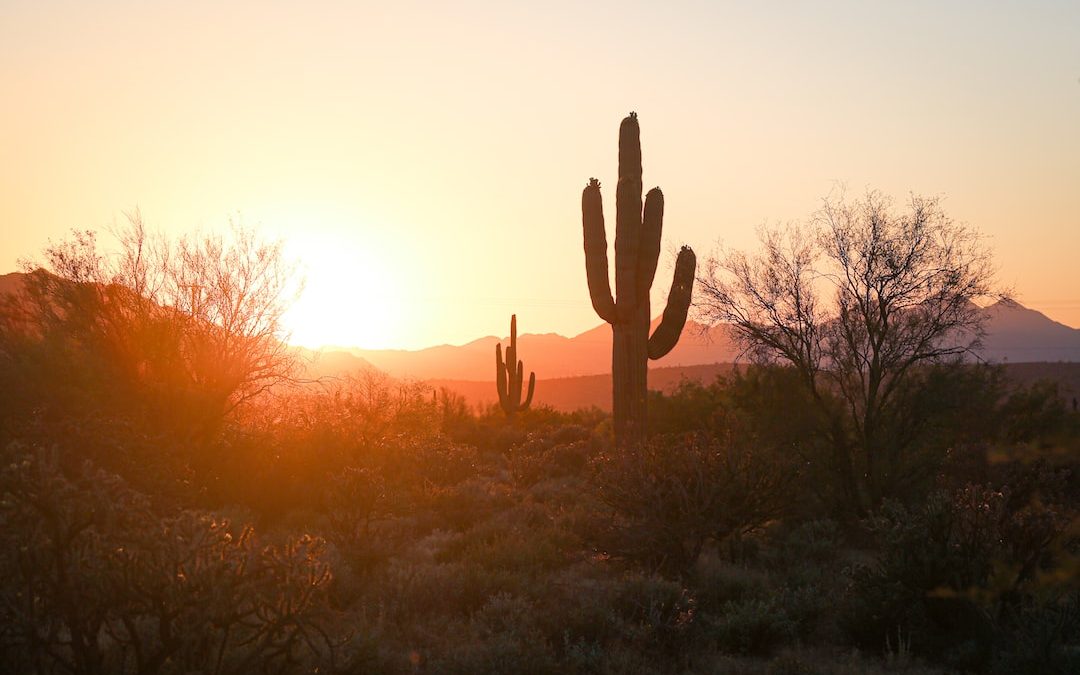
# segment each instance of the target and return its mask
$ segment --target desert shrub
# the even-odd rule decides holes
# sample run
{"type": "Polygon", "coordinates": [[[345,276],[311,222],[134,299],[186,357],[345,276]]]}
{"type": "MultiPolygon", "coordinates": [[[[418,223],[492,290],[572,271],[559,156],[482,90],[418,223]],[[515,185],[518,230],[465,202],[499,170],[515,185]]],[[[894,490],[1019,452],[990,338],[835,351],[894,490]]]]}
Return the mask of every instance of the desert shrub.
{"type": "MultiPolygon", "coordinates": [[[[296,353],[280,340],[282,317],[294,295],[293,264],[284,257],[282,241],[264,241],[252,231],[236,226],[228,238],[212,235],[174,239],[149,235],[136,213],[118,233],[113,250],[103,250],[93,232],[75,232],[66,240],[50,244],[38,262],[27,262],[19,290],[0,301],[0,389],[19,392],[9,400],[24,412],[35,409],[62,416],[96,416],[136,423],[143,432],[183,441],[185,467],[200,481],[213,480],[220,463],[212,442],[223,425],[243,406],[272,388],[294,380],[299,366],[296,353]]],[[[104,465],[114,473],[121,467],[104,465]]]]}
{"type": "Polygon", "coordinates": [[[682,380],[672,393],[667,394],[657,391],[648,391],[649,429],[650,435],[662,436],[666,435],[705,431],[717,433],[723,431],[726,418],[724,409],[727,399],[723,379],[708,386],[693,380],[682,380]]]}
{"type": "Polygon", "coordinates": [[[486,570],[505,570],[525,574],[542,572],[560,566],[565,560],[566,535],[552,528],[522,528],[499,525],[478,526],[449,541],[435,557],[439,562],[460,561],[467,565],[486,570]]]}
{"type": "Polygon", "coordinates": [[[362,544],[370,533],[372,523],[385,516],[388,512],[389,497],[385,481],[381,475],[367,468],[350,467],[334,477],[324,497],[331,531],[338,545],[351,548],[362,544]]]}
{"type": "Polygon", "coordinates": [[[705,632],[723,652],[742,655],[767,655],[780,646],[794,639],[797,627],[785,610],[783,604],[776,595],[766,598],[751,598],[725,603],[715,615],[704,615],[703,620],[705,632]]]}
{"type": "Polygon", "coordinates": [[[920,508],[912,510],[890,502],[872,524],[881,549],[879,561],[873,566],[856,568],[853,572],[852,607],[844,623],[859,645],[880,650],[889,636],[906,635],[918,653],[939,655],[951,645],[980,640],[988,650],[990,633],[989,617],[977,606],[958,593],[985,583],[991,571],[998,522],[1003,515],[1004,499],[1002,494],[973,487],[965,494],[937,493],[920,508]],[[930,595],[942,589],[950,589],[951,595],[930,595]]]}
{"type": "Polygon", "coordinates": [[[1065,428],[1066,418],[1066,410],[1057,383],[1050,381],[1039,381],[1012,391],[999,407],[999,417],[1004,439],[1016,442],[1029,442],[1061,431],[1065,428]]]}
{"type": "Polygon", "coordinates": [[[480,567],[467,560],[448,555],[443,551],[449,546],[462,547],[460,533],[434,532],[417,541],[414,547],[374,570],[362,590],[361,608],[383,617],[395,630],[407,630],[421,626],[428,622],[450,618],[459,619],[473,614],[492,597],[500,594],[525,595],[531,589],[532,577],[517,570],[494,566],[480,567]]]}
{"type": "Polygon", "coordinates": [[[584,659],[588,653],[587,645],[604,646],[623,635],[625,617],[616,612],[613,601],[618,592],[620,580],[605,569],[593,566],[567,568],[552,574],[546,581],[543,592],[536,598],[540,628],[552,644],[560,645],[565,649],[576,645],[584,659]]]}
{"type": "Polygon", "coordinates": [[[593,439],[582,439],[556,445],[548,450],[536,459],[542,468],[546,469],[546,477],[583,476],[590,460],[596,454],[597,444],[593,439]]]}
{"type": "Polygon", "coordinates": [[[599,439],[594,437],[589,429],[578,425],[557,428],[550,433],[533,435],[522,444],[510,448],[507,452],[508,466],[515,481],[519,486],[530,487],[544,480],[568,476],[577,476],[584,475],[589,461],[596,453],[601,445],[599,439]]]}
{"type": "MultiPolygon", "coordinates": [[[[325,519],[312,519],[313,513],[305,513],[299,526],[323,525],[322,534],[334,545],[350,574],[350,581],[356,581],[408,545],[415,535],[414,520],[401,515],[409,511],[408,495],[390,489],[381,475],[371,469],[353,467],[332,478],[324,494],[325,519]]],[[[336,579],[336,586],[343,582],[336,579]]]]}
{"type": "Polygon", "coordinates": [[[54,453],[8,446],[0,481],[0,530],[4,539],[0,562],[3,574],[0,644],[7,664],[81,672],[240,672],[268,668],[286,672],[333,662],[337,644],[331,633],[326,593],[331,576],[322,541],[311,537],[290,538],[273,545],[258,542],[251,527],[236,527],[209,514],[186,511],[158,516],[144,497],[133,492],[118,478],[88,465],[63,467],[54,453]]]}
{"type": "MultiPolygon", "coordinates": [[[[835,626],[836,612],[836,598],[843,594],[839,583],[827,581],[819,583],[802,583],[785,585],[779,595],[786,615],[794,625],[798,638],[813,642],[829,642],[838,631],[835,626]]],[[[840,575],[836,573],[835,578],[839,581],[840,575]]]]}
{"type": "Polygon", "coordinates": [[[693,565],[707,542],[754,530],[783,512],[787,504],[787,487],[791,470],[785,463],[766,453],[750,449],[730,439],[696,435],[677,439],[656,439],[639,447],[613,450],[600,456],[593,466],[592,483],[600,500],[612,510],[612,524],[599,543],[601,548],[613,555],[639,561],[654,569],[680,573],[693,565]]]}
{"type": "Polygon", "coordinates": [[[526,598],[506,594],[493,595],[471,618],[463,635],[437,654],[433,654],[428,666],[432,672],[500,675],[504,673],[522,673],[528,675],[542,675],[562,672],[554,652],[537,628],[535,608],[526,598]]]}
{"type": "Polygon", "coordinates": [[[885,660],[879,660],[856,651],[837,653],[833,650],[810,647],[785,647],[762,671],[752,670],[750,665],[744,662],[734,669],[721,672],[737,674],[761,672],[762,675],[884,675],[901,673],[905,675],[944,675],[946,671],[921,664],[908,654],[898,650],[885,660]]]}
{"type": "Polygon", "coordinates": [[[777,583],[801,598],[807,589],[822,595],[831,587],[841,591],[842,581],[839,571],[846,565],[842,557],[845,536],[837,522],[830,520],[813,520],[804,523],[791,525],[785,524],[771,529],[766,535],[757,562],[774,574],[777,583]]]}
{"type": "Polygon", "coordinates": [[[331,481],[350,468],[371,471],[385,482],[395,511],[404,507],[400,497],[415,486],[426,482],[441,485],[459,481],[475,473],[476,452],[449,441],[438,432],[437,407],[425,385],[395,381],[376,371],[362,371],[345,377],[267,396],[246,406],[234,424],[226,426],[212,449],[216,457],[216,494],[210,505],[237,503],[247,505],[265,519],[275,520],[295,511],[324,509],[324,495],[311,487],[331,481]]]}
{"type": "Polygon", "coordinates": [[[696,601],[689,590],[680,583],[652,575],[639,575],[631,574],[622,579],[612,600],[614,610],[624,623],[626,638],[646,648],[671,651],[683,646],[693,637],[697,612],[696,601]]]}
{"type": "MultiPolygon", "coordinates": [[[[730,376],[713,386],[721,387],[729,419],[737,419],[744,434],[754,438],[756,443],[772,452],[788,456],[799,463],[798,481],[792,491],[798,505],[798,511],[806,517],[829,516],[841,509],[845,496],[836,476],[840,468],[834,448],[829,421],[800,382],[798,373],[793,369],[775,365],[751,365],[734,370],[730,376]]],[[[822,394],[831,401],[829,391],[822,394]]]]}
{"type": "Polygon", "coordinates": [[[769,663],[767,675],[821,675],[823,672],[819,667],[793,653],[785,653],[779,655],[769,663]]]}
{"type": "Polygon", "coordinates": [[[880,552],[876,564],[855,568],[844,625],[859,644],[880,649],[888,635],[900,635],[910,642],[912,651],[959,667],[985,669],[991,656],[1007,642],[1018,611],[1038,597],[1053,597],[1061,581],[1072,583],[1053,571],[1068,563],[1066,529],[1072,516],[1040,503],[1012,504],[1007,489],[1002,491],[971,485],[956,491],[935,493],[921,507],[909,508],[890,502],[872,524],[880,552]]]}
{"type": "Polygon", "coordinates": [[[512,421],[508,420],[499,406],[494,404],[476,415],[458,418],[445,434],[456,442],[475,446],[481,455],[500,455],[535,438],[550,438],[552,443],[568,443],[581,437],[581,429],[591,430],[596,429],[609,419],[609,415],[593,408],[564,413],[545,406],[534,406],[516,415],[512,421]]]}
{"type": "Polygon", "coordinates": [[[311,485],[298,486],[322,498],[313,507],[326,513],[334,540],[350,547],[369,537],[373,524],[395,517],[409,516],[420,529],[454,528],[464,529],[507,500],[491,482],[480,475],[479,461],[475,449],[440,437],[416,437],[402,436],[367,447],[344,467],[319,479],[319,483],[330,484],[325,492],[311,490],[311,485]]]}
{"type": "Polygon", "coordinates": [[[843,546],[843,533],[838,522],[828,519],[818,519],[777,528],[769,532],[768,545],[762,556],[764,565],[774,569],[795,565],[804,565],[812,563],[829,563],[836,560],[839,549],[843,546]]]}
{"type": "Polygon", "coordinates": [[[453,486],[476,476],[479,459],[474,448],[441,438],[423,440],[406,437],[392,443],[387,443],[372,451],[372,462],[388,480],[397,485],[426,485],[440,487],[453,486]]]}
{"type": "Polygon", "coordinates": [[[1064,675],[1080,672],[1080,593],[1073,593],[1048,603],[1030,604],[1014,614],[997,647],[991,670],[994,674],[1037,675],[1064,675]]]}
{"type": "MultiPolygon", "coordinates": [[[[724,383],[724,406],[762,445],[796,456],[801,465],[799,487],[800,511],[810,517],[850,518],[853,513],[865,513],[865,508],[852,509],[870,487],[854,488],[868,468],[856,449],[862,442],[838,390],[824,386],[818,393],[820,400],[811,396],[798,372],[790,367],[756,365],[735,371],[724,383]]],[[[871,490],[887,497],[911,503],[921,500],[934,486],[937,473],[957,445],[989,442],[998,430],[999,404],[1006,392],[1001,369],[950,363],[914,368],[891,394],[889,403],[873,421],[878,428],[874,452],[875,471],[882,473],[871,490]]]]}
{"type": "Polygon", "coordinates": [[[491,513],[510,507],[515,502],[504,485],[483,477],[476,477],[451,486],[423,485],[417,486],[413,498],[413,507],[416,511],[417,527],[422,530],[440,530],[465,531],[489,517],[491,513]]]}
{"type": "Polygon", "coordinates": [[[717,555],[707,554],[700,557],[687,579],[693,591],[701,612],[712,614],[719,613],[726,604],[762,598],[775,591],[772,580],[764,570],[731,563],[721,559],[717,555]]]}

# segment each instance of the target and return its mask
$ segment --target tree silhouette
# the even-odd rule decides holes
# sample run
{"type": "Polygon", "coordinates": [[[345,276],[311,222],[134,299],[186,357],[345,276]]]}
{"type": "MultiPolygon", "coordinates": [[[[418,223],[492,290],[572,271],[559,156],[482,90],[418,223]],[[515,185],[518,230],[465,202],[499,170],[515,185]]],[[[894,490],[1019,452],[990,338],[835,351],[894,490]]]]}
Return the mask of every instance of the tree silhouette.
{"type": "Polygon", "coordinates": [[[761,230],[761,253],[728,252],[712,257],[699,281],[698,308],[705,321],[728,325],[750,355],[759,361],[789,363],[830,423],[826,432],[836,449],[836,469],[849,499],[859,510],[874,506],[910,478],[906,444],[888,429],[904,414],[901,401],[914,401],[910,387],[919,385],[920,366],[958,359],[979,347],[985,317],[973,300],[993,295],[991,256],[975,231],[948,218],[937,199],[913,196],[903,212],[894,211],[891,201],[875,191],[860,200],[829,199],[808,225],[761,230]]]}

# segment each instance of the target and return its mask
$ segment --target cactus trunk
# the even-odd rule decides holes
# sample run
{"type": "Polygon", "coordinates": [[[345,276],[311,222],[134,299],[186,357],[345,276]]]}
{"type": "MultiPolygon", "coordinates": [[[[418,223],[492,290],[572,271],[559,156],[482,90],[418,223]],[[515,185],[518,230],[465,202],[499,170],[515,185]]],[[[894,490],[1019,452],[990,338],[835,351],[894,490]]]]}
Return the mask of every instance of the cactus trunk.
{"type": "Polygon", "coordinates": [[[582,196],[583,228],[587,278],[592,303],[599,316],[612,325],[613,337],[612,364],[614,425],[617,445],[624,446],[639,443],[645,439],[647,414],[647,361],[663,357],[674,347],[683,328],[690,302],[696,263],[693,251],[685,245],[679,253],[673,282],[661,324],[650,339],[650,290],[656,271],[660,248],[664,203],[662,192],[657,187],[649,191],[642,206],[642,172],[639,124],[634,112],[621,123],[619,138],[619,175],[616,193],[615,275],[616,295],[612,296],[608,274],[607,245],[599,181],[591,179],[582,196]]]}
{"type": "Polygon", "coordinates": [[[616,438],[623,442],[643,439],[646,431],[647,369],[648,355],[647,350],[649,323],[649,302],[637,306],[628,321],[613,324],[612,370],[613,388],[613,412],[616,438]]]}

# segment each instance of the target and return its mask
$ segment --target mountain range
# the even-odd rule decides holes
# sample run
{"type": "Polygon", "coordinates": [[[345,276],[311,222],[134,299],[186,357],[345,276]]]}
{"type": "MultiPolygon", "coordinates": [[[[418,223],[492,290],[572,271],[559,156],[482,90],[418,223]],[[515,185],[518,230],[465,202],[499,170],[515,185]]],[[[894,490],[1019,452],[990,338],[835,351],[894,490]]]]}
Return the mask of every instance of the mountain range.
{"type": "MultiPolygon", "coordinates": [[[[1002,363],[1080,362],[1080,331],[1055,321],[1041,313],[1010,301],[1002,301],[984,308],[987,333],[979,356],[988,361],[1002,363]]],[[[361,358],[392,376],[420,380],[494,381],[494,346],[508,337],[487,336],[459,346],[442,345],[414,351],[398,350],[367,350],[351,348],[326,348],[325,354],[344,351],[361,358]]],[[[538,378],[545,379],[600,375],[610,372],[611,346],[611,329],[605,323],[573,337],[567,337],[551,333],[518,335],[518,349],[527,371],[535,371],[538,378]]],[[[728,328],[722,325],[709,328],[689,320],[677,345],[665,358],[650,363],[650,369],[695,366],[739,361],[740,350],[731,337],[728,328]]]]}
{"type": "MultiPolygon", "coordinates": [[[[395,378],[422,381],[456,391],[476,405],[494,402],[494,355],[496,344],[508,342],[508,337],[486,336],[462,345],[441,345],[419,350],[370,350],[332,346],[318,351],[302,350],[309,364],[306,375],[312,378],[332,377],[367,368],[376,368],[395,378]]],[[[607,406],[610,400],[611,329],[605,323],[571,338],[553,333],[526,333],[518,335],[518,351],[527,371],[534,371],[538,379],[536,401],[566,410],[589,405],[607,406]]],[[[987,335],[979,355],[987,361],[1010,364],[1010,371],[1066,374],[1065,393],[1080,388],[1069,383],[1080,376],[1080,330],[1054,321],[1041,313],[1009,300],[985,307],[987,335]],[[1020,367],[1016,364],[1046,364],[1020,367]],[[1068,364],[1054,367],[1047,364],[1068,364]]],[[[709,382],[727,371],[739,360],[740,350],[724,325],[708,328],[689,320],[677,345],[666,357],[650,363],[650,388],[671,391],[683,378],[709,382]]],[[[21,288],[21,273],[0,275],[0,296],[21,288]]]]}

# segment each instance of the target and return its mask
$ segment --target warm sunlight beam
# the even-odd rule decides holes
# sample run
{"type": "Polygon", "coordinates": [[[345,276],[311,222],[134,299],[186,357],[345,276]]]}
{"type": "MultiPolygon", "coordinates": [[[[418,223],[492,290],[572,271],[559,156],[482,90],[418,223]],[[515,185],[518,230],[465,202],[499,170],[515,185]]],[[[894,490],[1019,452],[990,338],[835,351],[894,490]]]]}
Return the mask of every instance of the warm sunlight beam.
{"type": "Polygon", "coordinates": [[[300,297],[286,314],[283,321],[291,344],[312,348],[330,346],[384,348],[393,346],[397,337],[401,303],[387,265],[361,250],[337,248],[311,239],[291,239],[287,244],[288,253],[299,262],[301,275],[305,278],[305,287],[300,297]]]}

